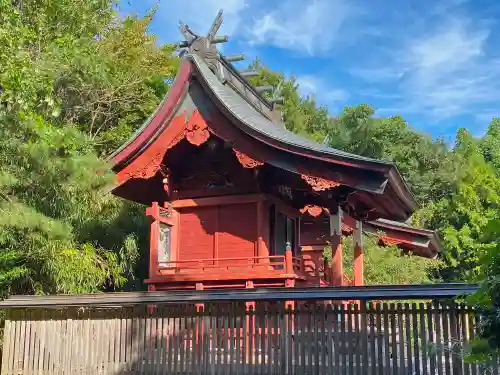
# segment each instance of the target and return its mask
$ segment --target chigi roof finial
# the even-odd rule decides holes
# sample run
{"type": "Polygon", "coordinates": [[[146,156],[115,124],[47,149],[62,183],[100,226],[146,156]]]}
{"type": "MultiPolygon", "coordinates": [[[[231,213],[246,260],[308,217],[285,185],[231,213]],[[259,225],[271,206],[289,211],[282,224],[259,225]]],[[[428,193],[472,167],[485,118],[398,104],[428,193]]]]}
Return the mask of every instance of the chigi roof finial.
{"type": "Polygon", "coordinates": [[[223,22],[223,10],[221,9],[218,13],[208,31],[207,36],[202,36],[194,31],[186,24],[181,21],[179,23],[179,29],[185,40],[181,41],[178,45],[181,57],[187,54],[199,56],[208,67],[219,79],[222,83],[231,87],[231,89],[236,91],[256,109],[270,119],[281,121],[282,118],[281,111],[277,110],[276,105],[284,103],[281,94],[281,83],[277,88],[270,85],[265,85],[254,87],[248,80],[248,78],[259,75],[259,71],[253,70],[240,71],[231,63],[244,60],[244,54],[239,54],[228,56],[223,56],[216,47],[216,44],[228,42],[228,36],[216,36],[223,22]]]}
{"type": "Polygon", "coordinates": [[[218,13],[208,32],[206,37],[202,37],[190,29],[188,25],[183,23],[182,21],[179,21],[179,28],[182,35],[184,36],[185,40],[178,43],[179,48],[190,48],[196,40],[203,39],[210,44],[224,43],[228,41],[228,36],[219,36],[216,35],[223,21],[223,10],[221,9],[218,13]]]}

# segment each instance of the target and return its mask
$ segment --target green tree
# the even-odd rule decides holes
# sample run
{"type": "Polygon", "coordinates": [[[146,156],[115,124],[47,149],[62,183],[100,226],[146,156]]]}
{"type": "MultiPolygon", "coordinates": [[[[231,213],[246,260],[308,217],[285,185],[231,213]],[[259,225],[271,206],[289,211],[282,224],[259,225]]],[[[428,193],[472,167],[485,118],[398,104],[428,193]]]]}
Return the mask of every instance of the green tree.
{"type": "Polygon", "coordinates": [[[451,193],[456,182],[457,160],[441,139],[434,141],[429,137],[415,131],[399,116],[387,118],[373,118],[375,111],[371,106],[363,104],[355,107],[346,107],[339,116],[331,119],[328,134],[329,145],[349,152],[382,160],[392,161],[396,164],[420,204],[424,205],[430,201],[434,201],[451,193]]]}
{"type": "Polygon", "coordinates": [[[498,173],[500,173],[500,118],[494,118],[489,125],[485,136],[481,139],[479,144],[479,148],[486,162],[490,163],[496,171],[498,173]]]}
{"type": "Polygon", "coordinates": [[[326,130],[328,123],[328,112],[326,107],[317,105],[314,97],[301,97],[298,90],[298,84],[293,76],[287,78],[284,74],[271,71],[268,67],[264,66],[258,59],[250,64],[249,69],[253,69],[259,71],[259,76],[251,78],[251,83],[255,86],[261,86],[270,85],[274,87],[274,91],[263,95],[268,98],[273,97],[283,97],[283,105],[278,105],[278,109],[282,112],[283,120],[287,129],[293,132],[307,137],[321,143],[325,142],[326,130]]]}
{"type": "MultiPolygon", "coordinates": [[[[370,285],[391,285],[418,284],[435,282],[436,280],[434,276],[442,265],[441,261],[434,259],[428,259],[413,255],[409,253],[404,255],[397,246],[380,246],[378,243],[378,237],[370,235],[364,235],[364,274],[365,284],[370,285]]],[[[344,271],[346,275],[352,279],[353,275],[354,246],[352,237],[343,238],[343,255],[344,271]]],[[[331,259],[331,248],[327,247],[324,252],[325,257],[329,262],[331,259]]]]}
{"type": "Polygon", "coordinates": [[[113,9],[114,2],[103,0],[22,1],[0,0],[0,293],[21,293],[85,292],[124,287],[137,287],[135,274],[145,256],[147,228],[142,206],[121,201],[108,193],[115,179],[107,164],[101,158],[123,142],[154,110],[166,91],[177,69],[177,58],[172,55],[173,46],[158,44],[155,37],[146,31],[154,11],[142,18],[128,17],[122,20],[113,9]]]}
{"type": "Polygon", "coordinates": [[[500,180],[491,165],[486,162],[479,150],[477,141],[464,129],[459,129],[457,136],[456,144],[453,153],[461,159],[459,182],[453,193],[428,206],[420,215],[419,220],[424,224],[437,229],[444,240],[444,257],[448,266],[445,271],[444,277],[449,280],[474,280],[481,272],[481,267],[485,266],[481,260],[485,254],[496,245],[492,239],[483,237],[489,223],[500,214],[500,180]]]}

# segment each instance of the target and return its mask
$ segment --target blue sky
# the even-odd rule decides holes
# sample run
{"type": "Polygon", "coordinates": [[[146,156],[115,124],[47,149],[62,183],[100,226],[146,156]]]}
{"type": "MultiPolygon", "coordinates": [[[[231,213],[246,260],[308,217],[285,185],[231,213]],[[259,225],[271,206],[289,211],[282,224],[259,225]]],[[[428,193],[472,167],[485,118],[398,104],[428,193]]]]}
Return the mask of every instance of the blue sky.
{"type": "MultiPolygon", "coordinates": [[[[159,0],[159,7],[151,26],[151,31],[158,35],[161,42],[179,42],[178,21],[182,20],[198,33],[205,35],[220,7],[224,9],[224,23],[218,35],[228,34],[231,40],[222,47],[225,54],[244,53],[249,61],[257,56],[272,69],[294,75],[297,79],[301,93],[315,95],[319,103],[326,105],[332,114],[338,113],[343,106],[369,103],[375,107],[379,116],[402,115],[412,126],[435,137],[443,136],[448,140],[452,139],[457,128],[466,127],[476,136],[482,135],[492,117],[500,115],[500,2],[495,0],[293,0],[159,0]]],[[[121,0],[120,13],[142,13],[156,4],[155,0],[121,0]]]]}

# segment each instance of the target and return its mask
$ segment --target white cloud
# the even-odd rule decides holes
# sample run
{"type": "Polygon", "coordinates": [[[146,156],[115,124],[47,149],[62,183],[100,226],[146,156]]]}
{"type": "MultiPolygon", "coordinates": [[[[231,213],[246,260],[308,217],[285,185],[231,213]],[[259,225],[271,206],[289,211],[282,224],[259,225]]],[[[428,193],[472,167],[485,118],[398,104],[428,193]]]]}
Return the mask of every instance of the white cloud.
{"type": "Polygon", "coordinates": [[[339,104],[344,103],[348,99],[349,95],[347,92],[341,89],[333,88],[326,84],[325,81],[314,76],[310,75],[303,75],[295,78],[300,94],[304,96],[313,96],[321,105],[327,105],[330,111],[336,110],[339,104]]]}
{"type": "Polygon", "coordinates": [[[403,70],[399,71],[395,67],[385,66],[380,67],[354,67],[348,70],[350,74],[357,77],[369,82],[383,82],[397,80],[403,76],[404,72],[403,70]]]}
{"type": "MultiPolygon", "coordinates": [[[[437,26],[428,28],[426,32],[411,36],[403,35],[399,46],[394,46],[393,53],[376,62],[350,70],[351,74],[370,82],[381,82],[394,86],[400,98],[391,105],[404,113],[419,113],[432,116],[436,121],[473,112],[480,106],[496,103],[500,98],[500,60],[489,58],[486,53],[486,45],[489,35],[489,28],[480,22],[472,22],[466,18],[449,18],[444,20],[437,26]]],[[[390,108],[380,109],[385,113],[390,113],[390,108]]]]}
{"type": "Polygon", "coordinates": [[[302,0],[288,0],[280,2],[278,7],[268,12],[259,18],[255,19],[249,30],[250,42],[254,44],[271,44],[279,47],[306,53],[312,55],[330,50],[334,41],[338,38],[340,30],[351,9],[345,0],[310,0],[306,2],[302,0]]]}

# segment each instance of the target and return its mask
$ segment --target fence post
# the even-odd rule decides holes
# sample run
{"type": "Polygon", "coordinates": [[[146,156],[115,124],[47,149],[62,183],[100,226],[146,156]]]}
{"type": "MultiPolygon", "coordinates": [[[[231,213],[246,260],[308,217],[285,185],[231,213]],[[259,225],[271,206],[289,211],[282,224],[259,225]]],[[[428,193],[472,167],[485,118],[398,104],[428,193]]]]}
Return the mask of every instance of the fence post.
{"type": "Polygon", "coordinates": [[[291,245],[288,241],[286,244],[285,257],[285,273],[289,275],[292,274],[293,274],[293,256],[292,252],[291,245]]]}

